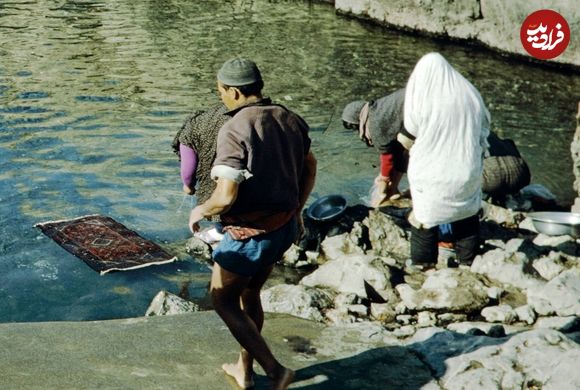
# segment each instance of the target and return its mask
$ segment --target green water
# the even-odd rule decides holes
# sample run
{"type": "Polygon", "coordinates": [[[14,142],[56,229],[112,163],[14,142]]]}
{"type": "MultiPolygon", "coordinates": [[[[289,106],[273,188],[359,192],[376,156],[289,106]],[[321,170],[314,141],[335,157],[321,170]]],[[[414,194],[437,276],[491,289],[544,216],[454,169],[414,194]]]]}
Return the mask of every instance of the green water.
{"type": "Polygon", "coordinates": [[[187,219],[191,200],[182,196],[177,161],[170,148],[172,137],[190,110],[216,102],[215,73],[224,60],[239,55],[254,59],[263,70],[266,94],[301,114],[312,126],[313,148],[320,162],[314,197],[336,192],[346,195],[350,203],[362,202],[376,172],[377,152],[364,146],[352,132],[341,129],[340,113],[344,105],[354,99],[379,97],[404,85],[416,61],[426,52],[439,51],[479,88],[491,111],[494,130],[515,140],[533,170],[533,181],[547,187],[565,204],[573,199],[570,149],[580,86],[578,75],[527,65],[476,48],[406,35],[336,15],[330,4],[295,1],[147,1],[125,0],[82,1],[14,0],[0,3],[0,321],[83,320],[142,315],[156,292],[163,288],[175,293],[185,290],[193,297],[204,296],[207,285],[207,266],[185,258],[177,264],[101,276],[33,228],[34,223],[93,214],[108,215],[157,243],[168,245],[188,238],[187,219]]]}

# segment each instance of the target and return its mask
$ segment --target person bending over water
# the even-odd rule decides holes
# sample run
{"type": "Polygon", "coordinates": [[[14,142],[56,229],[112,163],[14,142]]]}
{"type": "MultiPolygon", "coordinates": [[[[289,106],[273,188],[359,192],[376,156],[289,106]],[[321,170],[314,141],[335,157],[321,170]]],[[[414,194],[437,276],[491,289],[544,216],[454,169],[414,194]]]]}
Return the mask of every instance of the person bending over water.
{"type": "Polygon", "coordinates": [[[183,191],[189,195],[196,195],[198,203],[202,203],[206,201],[215,189],[215,182],[210,178],[210,173],[215,157],[217,142],[217,135],[220,129],[231,116],[226,115],[228,108],[220,102],[204,110],[197,110],[189,115],[175,137],[172,144],[173,149],[180,159],[180,169],[183,191]]]}
{"type": "Polygon", "coordinates": [[[380,170],[374,181],[375,192],[371,198],[371,207],[378,207],[384,201],[399,193],[398,187],[401,177],[407,171],[408,159],[408,152],[398,139],[399,134],[407,134],[403,124],[405,88],[403,88],[378,99],[367,101],[359,100],[353,101],[345,106],[342,113],[343,126],[348,129],[358,130],[360,139],[369,147],[375,146],[380,155],[380,170]]]}
{"type": "MultiPolygon", "coordinates": [[[[398,193],[398,184],[403,174],[407,172],[408,158],[408,150],[413,144],[412,138],[404,127],[404,109],[405,87],[378,99],[368,101],[358,100],[350,102],[344,107],[342,115],[343,126],[348,129],[358,130],[360,139],[368,146],[375,146],[380,154],[380,171],[374,182],[376,191],[375,196],[371,198],[371,207],[379,207],[383,201],[398,193]]],[[[524,187],[530,183],[531,177],[530,171],[526,162],[520,154],[514,142],[510,139],[501,139],[491,130],[487,139],[489,146],[489,153],[484,158],[482,178],[482,189],[486,197],[495,204],[503,205],[507,195],[516,194],[524,187]]]]}
{"type": "Polygon", "coordinates": [[[296,114],[262,96],[263,81],[256,63],[246,59],[236,58],[225,62],[218,72],[218,89],[222,101],[228,107],[231,118],[219,131],[216,156],[211,175],[217,182],[216,188],[208,200],[191,211],[189,225],[192,232],[199,231],[199,222],[204,218],[220,214],[226,235],[212,253],[214,263],[211,280],[210,293],[214,307],[242,348],[237,363],[223,365],[224,372],[233,377],[241,388],[253,387],[253,359],[260,364],[271,381],[272,389],[286,389],[293,380],[294,372],[280,363],[273,355],[261,334],[264,317],[259,292],[272,270],[273,266],[294,241],[301,224],[301,211],[313,187],[316,173],[316,161],[310,147],[309,128],[305,121],[296,114]]]}

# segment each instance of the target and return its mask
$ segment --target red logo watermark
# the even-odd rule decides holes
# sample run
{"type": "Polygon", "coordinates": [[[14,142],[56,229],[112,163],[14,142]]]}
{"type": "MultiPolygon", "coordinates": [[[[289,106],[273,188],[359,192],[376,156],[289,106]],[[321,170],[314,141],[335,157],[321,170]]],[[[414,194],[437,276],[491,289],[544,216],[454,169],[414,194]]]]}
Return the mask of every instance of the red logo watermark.
{"type": "Polygon", "coordinates": [[[520,36],[523,47],[530,55],[536,58],[545,60],[554,58],[562,54],[567,47],[570,41],[570,29],[568,23],[559,13],[552,10],[545,9],[536,11],[529,15],[522,24],[520,31],[520,36]]]}

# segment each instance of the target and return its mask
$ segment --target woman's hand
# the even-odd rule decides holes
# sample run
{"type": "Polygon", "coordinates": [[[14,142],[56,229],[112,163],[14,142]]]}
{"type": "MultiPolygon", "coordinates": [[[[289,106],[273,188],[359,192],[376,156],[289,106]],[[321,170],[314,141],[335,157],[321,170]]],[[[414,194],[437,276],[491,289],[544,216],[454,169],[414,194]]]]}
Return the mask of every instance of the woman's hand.
{"type": "Polygon", "coordinates": [[[388,177],[379,175],[375,178],[373,187],[371,195],[370,203],[371,207],[381,207],[382,204],[387,201],[397,199],[402,196],[398,189],[398,182],[403,174],[398,174],[394,180],[388,177]]]}
{"type": "Polygon", "coordinates": [[[190,195],[194,195],[195,193],[195,188],[192,188],[185,184],[183,186],[183,190],[185,194],[190,195]]]}
{"type": "Polygon", "coordinates": [[[390,192],[390,188],[392,184],[389,178],[384,176],[378,176],[375,178],[374,183],[372,190],[370,202],[371,207],[379,207],[381,203],[388,199],[388,193],[390,192]]]}

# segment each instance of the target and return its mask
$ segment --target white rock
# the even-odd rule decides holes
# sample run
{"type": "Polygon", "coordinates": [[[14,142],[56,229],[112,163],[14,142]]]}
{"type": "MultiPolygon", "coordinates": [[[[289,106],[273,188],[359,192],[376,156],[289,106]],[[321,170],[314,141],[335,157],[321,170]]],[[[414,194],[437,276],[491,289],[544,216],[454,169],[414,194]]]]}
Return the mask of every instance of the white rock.
{"type": "Polygon", "coordinates": [[[483,220],[495,222],[499,225],[512,227],[517,226],[519,222],[526,218],[523,213],[491,204],[487,202],[482,202],[483,216],[483,220]]]}
{"type": "Polygon", "coordinates": [[[437,321],[437,317],[435,313],[426,311],[423,311],[418,313],[417,320],[417,326],[422,328],[427,327],[435,326],[437,321]]]}
{"type": "Polygon", "coordinates": [[[365,287],[365,283],[372,287],[378,293],[384,292],[391,287],[390,282],[390,269],[380,259],[374,256],[366,255],[344,255],[340,258],[326,263],[322,265],[316,270],[302,279],[299,283],[306,286],[329,288],[333,289],[340,293],[353,293],[363,298],[367,298],[367,291],[365,287]]]}
{"type": "Polygon", "coordinates": [[[296,268],[301,268],[310,267],[313,263],[308,260],[298,260],[293,266],[296,268]]]}
{"type": "Polygon", "coordinates": [[[471,267],[472,272],[486,275],[490,278],[522,289],[525,289],[531,286],[536,286],[543,282],[539,279],[535,278],[529,274],[526,270],[529,261],[526,255],[520,252],[511,253],[500,249],[495,249],[476,257],[471,267]]]}
{"type": "Polygon", "coordinates": [[[578,375],[578,363],[580,359],[580,347],[573,341],[557,331],[549,330],[533,330],[514,334],[510,337],[499,339],[484,337],[457,337],[452,334],[436,335],[422,344],[415,342],[410,346],[423,356],[424,362],[430,366],[435,375],[440,376],[439,382],[443,389],[513,389],[531,388],[532,384],[537,384],[537,388],[550,389],[580,389],[580,375],[578,375]]]}
{"type": "Polygon", "coordinates": [[[485,367],[482,363],[475,359],[468,362],[461,362],[462,364],[454,368],[460,373],[453,376],[448,381],[444,382],[443,388],[447,390],[452,390],[473,389],[477,388],[482,389],[511,389],[522,388],[523,381],[523,377],[520,373],[518,378],[509,378],[509,382],[503,384],[502,379],[505,373],[485,367]]]}
{"type": "Polygon", "coordinates": [[[363,221],[363,225],[368,226],[369,238],[372,248],[372,253],[381,256],[386,256],[391,254],[395,254],[402,258],[410,258],[410,244],[408,240],[407,233],[397,225],[392,217],[383,213],[378,210],[371,210],[368,217],[363,221]]]}
{"type": "Polygon", "coordinates": [[[391,322],[395,320],[396,313],[393,309],[392,304],[382,303],[371,303],[370,309],[371,315],[373,318],[384,323],[391,322]]]}
{"type": "Polygon", "coordinates": [[[356,305],[349,305],[346,307],[349,314],[352,314],[358,317],[363,317],[368,315],[368,309],[369,308],[364,305],[360,304],[356,305]]]}
{"type": "Polygon", "coordinates": [[[403,325],[410,325],[413,318],[413,316],[409,315],[397,315],[396,318],[397,322],[403,325]]]}
{"type": "Polygon", "coordinates": [[[328,237],[328,236],[321,242],[321,253],[325,258],[327,262],[339,260],[345,256],[356,255],[363,255],[364,253],[363,249],[358,244],[358,238],[355,237],[353,242],[353,234],[349,233],[344,233],[339,235],[328,237]]]}
{"type": "Polygon", "coordinates": [[[520,247],[521,247],[524,242],[524,239],[516,238],[515,238],[508,241],[505,246],[505,251],[509,253],[516,253],[520,247]]]}
{"type": "Polygon", "coordinates": [[[500,239],[492,239],[490,240],[486,240],[485,243],[496,248],[503,249],[505,250],[506,246],[506,242],[500,239]]]}
{"type": "Polygon", "coordinates": [[[325,316],[328,321],[335,325],[341,325],[353,323],[356,321],[356,318],[345,311],[336,309],[332,309],[325,312],[325,316]]]}
{"type": "Polygon", "coordinates": [[[486,289],[488,297],[491,299],[495,300],[499,300],[499,299],[503,293],[504,290],[498,287],[494,286],[486,289]]]}
{"type": "Polygon", "coordinates": [[[508,305],[501,305],[497,306],[493,306],[484,308],[481,312],[481,314],[487,322],[497,322],[507,324],[513,323],[517,316],[515,311],[508,305]]]}
{"type": "Polygon", "coordinates": [[[538,234],[533,241],[534,245],[542,246],[557,247],[565,243],[570,242],[575,240],[572,237],[567,235],[555,236],[550,236],[543,234],[538,234]]]}
{"type": "Polygon", "coordinates": [[[549,256],[536,259],[533,263],[533,267],[543,278],[547,280],[551,280],[563,271],[565,268],[562,263],[549,256]]]}
{"type": "Polygon", "coordinates": [[[401,298],[401,303],[397,307],[397,312],[403,313],[407,309],[413,310],[417,309],[418,304],[417,291],[413,289],[410,285],[404,283],[398,285],[395,287],[401,298]]]}
{"type": "Polygon", "coordinates": [[[339,293],[334,299],[334,306],[337,307],[341,307],[360,303],[361,300],[359,296],[353,293],[339,293]]]}
{"type": "Polygon", "coordinates": [[[519,223],[518,228],[523,230],[527,230],[533,232],[538,233],[536,229],[533,224],[533,220],[530,218],[528,217],[519,223]]]}
{"type": "Polygon", "coordinates": [[[462,269],[441,269],[430,274],[425,281],[419,290],[415,290],[407,284],[400,284],[395,287],[406,307],[410,309],[419,311],[428,310],[467,311],[472,311],[477,310],[485,306],[489,300],[485,286],[477,275],[462,269]]]}
{"type": "Polygon", "coordinates": [[[543,317],[539,318],[535,325],[535,328],[552,329],[560,331],[565,332],[576,329],[580,326],[580,317],[574,316],[570,316],[566,317],[543,317]]]}
{"type": "MultiPolygon", "coordinates": [[[[407,313],[408,309],[404,302],[398,302],[395,306],[395,310],[396,314],[403,314],[407,313]]],[[[407,287],[408,287],[410,288],[411,287],[407,285],[407,287]]],[[[411,289],[412,291],[412,288],[411,289]]]]}
{"type": "Polygon", "coordinates": [[[156,295],[151,302],[144,316],[152,316],[173,315],[199,311],[199,307],[194,303],[169,292],[163,290],[156,295]]]}
{"type": "Polygon", "coordinates": [[[574,268],[563,272],[546,284],[533,288],[529,288],[527,291],[528,304],[530,304],[538,314],[546,316],[554,313],[564,317],[573,315],[580,316],[580,269],[574,268]]]}
{"type": "Polygon", "coordinates": [[[295,266],[299,262],[299,258],[301,251],[300,246],[299,248],[296,244],[292,244],[288,250],[284,253],[282,261],[284,265],[291,266],[295,266]]]}
{"type": "Polygon", "coordinates": [[[467,316],[466,314],[454,313],[444,313],[437,315],[437,318],[439,326],[446,326],[452,323],[458,322],[462,322],[467,320],[467,316]]]}
{"type": "Polygon", "coordinates": [[[416,328],[412,325],[406,325],[392,331],[393,335],[397,337],[398,338],[404,338],[412,336],[416,331],[416,328]]]}
{"type": "Polygon", "coordinates": [[[320,255],[319,252],[313,251],[305,251],[305,255],[308,262],[312,264],[319,264],[319,263],[318,259],[320,255]]]}
{"type": "Polygon", "coordinates": [[[533,309],[530,305],[524,305],[515,309],[515,312],[517,316],[519,321],[524,322],[530,325],[534,323],[536,319],[536,314],[533,309]]]}
{"type": "Polygon", "coordinates": [[[265,312],[284,313],[311,320],[318,321],[323,321],[324,317],[321,313],[321,311],[332,306],[332,298],[328,293],[321,290],[300,285],[291,285],[281,284],[272,287],[261,292],[262,307],[265,312]]]}

